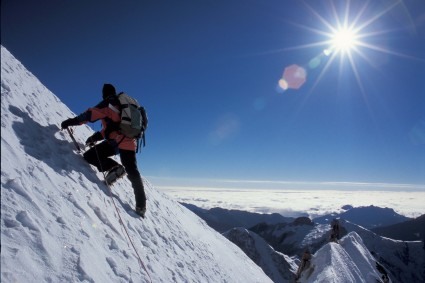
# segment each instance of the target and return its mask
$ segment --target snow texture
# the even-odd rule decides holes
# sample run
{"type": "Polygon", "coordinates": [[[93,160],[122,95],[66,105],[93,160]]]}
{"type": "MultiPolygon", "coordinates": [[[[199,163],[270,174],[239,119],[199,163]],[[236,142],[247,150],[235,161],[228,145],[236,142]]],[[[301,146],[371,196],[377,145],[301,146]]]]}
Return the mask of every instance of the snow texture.
{"type": "Polygon", "coordinates": [[[381,282],[381,275],[375,268],[376,263],[373,257],[364,245],[361,238],[355,232],[351,232],[340,241],[340,244],[336,243],[329,243],[324,246],[315,253],[311,260],[310,266],[304,270],[301,277],[298,282],[303,283],[311,282],[358,283],[381,282]]]}
{"type": "MultiPolygon", "coordinates": [[[[204,221],[169,197],[158,191],[145,178],[144,181],[148,202],[146,219],[140,219],[132,211],[134,204],[133,188],[125,177],[112,186],[112,195],[102,181],[103,176],[83,160],[66,132],[59,129],[60,122],[75,115],[69,109],[2,46],[1,51],[1,249],[1,282],[203,282],[273,282],[239,248],[209,227],[204,221]],[[136,250],[146,267],[146,272],[139,263],[136,250]],[[128,233],[136,249],[131,245],[124,231],[128,233]],[[120,215],[123,221],[121,226],[120,215]]],[[[76,140],[83,141],[93,133],[88,126],[74,127],[76,140]]]]}

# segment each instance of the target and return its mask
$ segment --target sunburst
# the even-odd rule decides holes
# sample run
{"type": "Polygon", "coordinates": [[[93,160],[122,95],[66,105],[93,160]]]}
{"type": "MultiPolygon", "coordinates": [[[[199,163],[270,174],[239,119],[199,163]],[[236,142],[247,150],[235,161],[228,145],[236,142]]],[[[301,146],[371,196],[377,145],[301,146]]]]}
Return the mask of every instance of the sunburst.
{"type": "MultiPolygon", "coordinates": [[[[355,10],[350,6],[351,1],[337,2],[330,2],[330,11],[333,17],[326,19],[316,10],[304,2],[307,8],[321,24],[322,28],[314,28],[294,23],[296,25],[312,32],[317,35],[322,35],[324,40],[310,43],[290,48],[286,48],[286,50],[292,49],[313,48],[322,47],[320,54],[310,60],[308,66],[311,69],[321,66],[321,70],[314,83],[312,88],[313,90],[333,63],[339,58],[340,74],[342,71],[342,67],[346,62],[350,65],[361,91],[365,92],[362,84],[358,65],[364,60],[373,66],[373,61],[369,56],[368,51],[373,51],[406,57],[410,57],[409,56],[392,51],[382,46],[377,45],[371,42],[376,42],[376,37],[383,35],[390,31],[378,30],[373,24],[398,5],[402,5],[401,1],[396,0],[389,2],[387,6],[382,8],[369,16],[365,14],[371,11],[369,8],[370,2],[366,1],[362,6],[357,6],[355,10]],[[343,5],[345,6],[338,10],[334,3],[343,5]]],[[[286,81],[284,76],[281,80],[286,81]]]]}
{"type": "Polygon", "coordinates": [[[357,46],[362,43],[358,40],[357,32],[353,29],[344,27],[344,28],[339,29],[334,32],[330,41],[330,46],[329,48],[325,50],[328,54],[335,52],[349,53],[357,47],[357,46]]]}

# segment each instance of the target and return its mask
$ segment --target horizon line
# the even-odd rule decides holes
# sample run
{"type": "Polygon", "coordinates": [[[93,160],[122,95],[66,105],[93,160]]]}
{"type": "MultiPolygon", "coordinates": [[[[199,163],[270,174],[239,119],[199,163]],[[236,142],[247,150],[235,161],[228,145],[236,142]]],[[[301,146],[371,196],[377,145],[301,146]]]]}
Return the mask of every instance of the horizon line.
{"type": "Polygon", "coordinates": [[[338,190],[337,186],[342,187],[341,190],[346,190],[350,188],[354,190],[362,190],[366,189],[377,190],[389,190],[393,191],[397,189],[413,191],[425,192],[425,184],[403,183],[370,182],[338,181],[295,181],[273,180],[254,180],[232,179],[191,178],[164,177],[154,176],[145,176],[148,178],[155,179],[164,184],[159,184],[155,187],[167,189],[175,188],[190,189],[274,189],[286,189],[321,190],[338,190]],[[293,186],[296,188],[288,188],[288,186],[293,186]],[[168,183],[172,180],[172,184],[168,183]],[[234,185],[229,187],[229,184],[234,185]]]}

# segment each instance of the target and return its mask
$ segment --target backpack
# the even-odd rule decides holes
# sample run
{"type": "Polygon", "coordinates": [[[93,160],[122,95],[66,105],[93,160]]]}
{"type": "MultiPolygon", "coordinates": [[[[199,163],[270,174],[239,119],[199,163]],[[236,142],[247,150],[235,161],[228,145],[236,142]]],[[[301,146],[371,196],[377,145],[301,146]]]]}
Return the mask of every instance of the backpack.
{"type": "Polygon", "coordinates": [[[135,99],[123,92],[122,92],[117,95],[121,108],[121,120],[119,125],[119,129],[122,134],[130,138],[143,139],[143,145],[145,145],[145,140],[144,133],[147,128],[148,122],[147,114],[145,108],[138,103],[136,99],[135,99]]]}

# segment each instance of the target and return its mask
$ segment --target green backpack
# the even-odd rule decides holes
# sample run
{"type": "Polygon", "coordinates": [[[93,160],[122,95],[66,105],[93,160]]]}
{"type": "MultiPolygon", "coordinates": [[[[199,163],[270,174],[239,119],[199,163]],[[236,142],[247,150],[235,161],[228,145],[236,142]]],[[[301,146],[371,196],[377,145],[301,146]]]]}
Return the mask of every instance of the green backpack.
{"type": "Polygon", "coordinates": [[[119,127],[120,132],[126,136],[130,138],[142,139],[143,143],[143,146],[145,146],[145,132],[147,128],[148,122],[147,114],[145,108],[138,103],[137,100],[123,92],[118,94],[118,99],[120,103],[121,107],[121,119],[119,127]]]}

